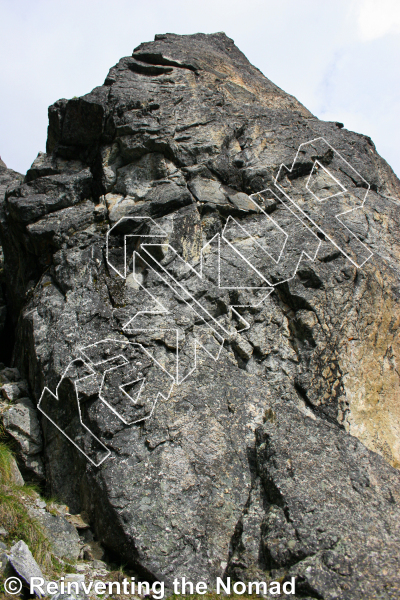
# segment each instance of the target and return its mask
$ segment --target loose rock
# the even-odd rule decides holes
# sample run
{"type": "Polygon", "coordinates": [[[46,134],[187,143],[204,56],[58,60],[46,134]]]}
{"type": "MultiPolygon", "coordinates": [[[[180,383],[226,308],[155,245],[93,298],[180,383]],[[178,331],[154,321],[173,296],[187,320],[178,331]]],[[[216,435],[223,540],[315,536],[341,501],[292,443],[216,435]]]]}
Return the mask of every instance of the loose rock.
{"type": "Polygon", "coordinates": [[[31,577],[43,577],[41,570],[33,557],[28,547],[24,541],[21,540],[11,547],[10,553],[8,557],[9,562],[18,575],[19,575],[29,588],[31,577]]]}

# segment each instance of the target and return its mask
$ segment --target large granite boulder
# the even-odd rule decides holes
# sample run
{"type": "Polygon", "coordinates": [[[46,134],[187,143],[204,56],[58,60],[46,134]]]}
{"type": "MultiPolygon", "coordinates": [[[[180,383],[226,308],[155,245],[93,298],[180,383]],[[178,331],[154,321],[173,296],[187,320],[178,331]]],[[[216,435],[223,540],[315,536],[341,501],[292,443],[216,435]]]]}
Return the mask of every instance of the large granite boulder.
{"type": "Polygon", "coordinates": [[[74,513],[85,509],[103,546],[148,576],[170,582],[178,575],[214,584],[216,576],[230,575],[243,580],[295,577],[298,594],[311,598],[394,598],[398,592],[400,460],[399,359],[400,183],[368,137],[345,130],[342,124],[319,121],[295,99],[266,79],[223,33],[208,35],[158,35],[154,42],[142,44],[110,70],[103,85],[83,97],[57,101],[49,110],[47,154],[39,154],[21,185],[7,191],[1,221],[7,290],[16,330],[14,360],[40,407],[48,490],[66,502],[74,513]]]}

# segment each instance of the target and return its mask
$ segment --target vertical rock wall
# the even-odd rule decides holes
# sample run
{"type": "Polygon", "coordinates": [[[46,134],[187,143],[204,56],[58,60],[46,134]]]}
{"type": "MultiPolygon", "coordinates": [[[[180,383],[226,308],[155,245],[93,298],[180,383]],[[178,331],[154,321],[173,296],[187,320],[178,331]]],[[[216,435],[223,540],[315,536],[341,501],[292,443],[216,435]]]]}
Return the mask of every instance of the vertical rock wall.
{"type": "Polygon", "coordinates": [[[306,597],[335,598],[395,597],[399,582],[399,510],[400,412],[398,404],[399,230],[400,182],[367,137],[344,130],[339,123],[324,123],[262,75],[224,34],[182,36],[167,34],[141,46],[111,69],[103,85],[81,98],[57,101],[49,110],[47,154],[39,154],[22,183],[6,192],[1,227],[5,258],[5,283],[17,335],[13,358],[41,407],[47,487],[76,511],[86,509],[104,546],[149,576],[170,582],[178,575],[212,583],[216,575],[230,574],[242,579],[295,576],[299,593],[306,597]],[[181,362],[174,372],[177,347],[181,362]]]}

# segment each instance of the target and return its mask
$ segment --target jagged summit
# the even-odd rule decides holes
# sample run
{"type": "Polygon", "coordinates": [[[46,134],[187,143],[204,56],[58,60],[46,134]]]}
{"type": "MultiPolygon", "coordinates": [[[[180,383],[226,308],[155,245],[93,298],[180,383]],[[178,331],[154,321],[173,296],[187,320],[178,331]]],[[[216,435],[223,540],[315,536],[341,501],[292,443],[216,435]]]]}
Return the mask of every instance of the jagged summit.
{"type": "MultiPolygon", "coordinates": [[[[208,74],[210,83],[213,82],[238,86],[238,93],[242,89],[255,96],[256,101],[270,104],[273,100],[271,94],[282,99],[286,100],[285,107],[290,107],[312,116],[298,101],[272,83],[255,67],[250,63],[246,57],[236,46],[231,38],[227,37],[225,33],[221,32],[213,34],[205,34],[199,33],[191,35],[161,34],[155,36],[154,42],[143,43],[134,50],[132,57],[139,63],[143,62],[150,65],[167,67],[172,66],[189,69],[198,74],[208,74]]],[[[248,100],[252,99],[249,94],[248,100]]]]}

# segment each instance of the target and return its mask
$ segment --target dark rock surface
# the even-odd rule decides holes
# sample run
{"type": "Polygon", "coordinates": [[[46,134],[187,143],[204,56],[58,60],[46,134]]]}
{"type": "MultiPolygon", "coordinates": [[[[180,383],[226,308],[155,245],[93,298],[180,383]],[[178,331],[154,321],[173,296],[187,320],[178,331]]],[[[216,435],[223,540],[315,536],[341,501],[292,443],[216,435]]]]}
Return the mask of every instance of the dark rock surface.
{"type": "Polygon", "coordinates": [[[400,539],[399,527],[400,461],[399,358],[400,182],[367,137],[317,119],[295,99],[266,79],[223,34],[182,36],[166,34],[142,45],[111,69],[103,85],[81,98],[57,101],[49,110],[47,154],[39,154],[22,183],[6,192],[1,221],[6,290],[16,330],[14,361],[43,413],[42,422],[47,488],[77,512],[84,509],[106,550],[150,576],[170,583],[177,575],[214,584],[215,576],[226,574],[248,581],[295,576],[299,597],[331,599],[395,598],[399,595],[400,539]]]}
{"type": "MultiPolygon", "coordinates": [[[[11,319],[11,311],[7,309],[8,301],[6,291],[6,275],[5,270],[3,249],[0,245],[0,362],[6,362],[10,360],[14,338],[14,328],[11,319]]],[[[6,190],[15,186],[21,183],[23,179],[22,175],[6,167],[5,163],[0,158],[0,223],[4,223],[4,198],[6,190]]]]}
{"type": "MultiPolygon", "coordinates": [[[[239,579],[248,577],[248,572],[259,567],[261,557],[266,569],[271,570],[275,577],[287,575],[296,577],[298,592],[313,598],[366,598],[385,597],[394,598],[400,594],[400,582],[398,568],[398,543],[400,531],[399,508],[399,473],[388,466],[381,457],[367,450],[359,441],[323,420],[315,420],[303,415],[290,403],[272,402],[266,412],[265,424],[258,429],[256,446],[258,470],[260,477],[260,504],[264,512],[260,530],[259,521],[252,524],[252,535],[243,541],[243,533],[235,541],[234,555],[229,566],[233,575],[239,579]],[[260,542],[256,548],[254,539],[260,542]]],[[[243,530],[250,529],[251,516],[244,513],[243,530]]]]}

